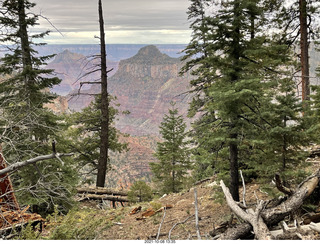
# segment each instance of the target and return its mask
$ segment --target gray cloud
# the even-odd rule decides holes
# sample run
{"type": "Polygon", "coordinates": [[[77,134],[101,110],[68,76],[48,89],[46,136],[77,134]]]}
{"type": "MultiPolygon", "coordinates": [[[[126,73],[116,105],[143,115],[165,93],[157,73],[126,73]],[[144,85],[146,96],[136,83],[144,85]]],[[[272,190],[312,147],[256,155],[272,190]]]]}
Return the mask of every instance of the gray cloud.
{"type": "MultiPolygon", "coordinates": [[[[162,35],[168,35],[168,33],[175,34],[179,37],[184,38],[183,33],[189,33],[186,11],[190,3],[188,0],[119,0],[113,1],[107,0],[103,0],[104,15],[105,21],[106,31],[110,31],[114,34],[118,32],[122,37],[126,31],[132,36],[133,32],[141,33],[143,31],[156,33],[161,31],[162,35]],[[162,31],[167,30],[167,32],[162,31]]],[[[98,32],[98,16],[97,5],[98,1],[88,0],[34,0],[37,4],[35,11],[40,12],[52,22],[60,31],[65,33],[74,32],[98,32]]],[[[51,26],[42,19],[40,25],[44,28],[48,28],[51,26]]],[[[162,39],[166,37],[159,34],[159,38],[162,39]]],[[[182,43],[182,39],[178,42],[182,43]]],[[[154,35],[152,38],[156,38],[154,35]]]]}

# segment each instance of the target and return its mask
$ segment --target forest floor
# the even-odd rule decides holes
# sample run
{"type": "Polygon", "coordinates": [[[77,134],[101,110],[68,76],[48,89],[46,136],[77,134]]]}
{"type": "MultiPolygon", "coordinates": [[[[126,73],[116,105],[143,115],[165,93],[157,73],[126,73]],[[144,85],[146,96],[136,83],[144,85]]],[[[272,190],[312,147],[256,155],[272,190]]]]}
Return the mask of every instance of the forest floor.
{"type": "MultiPolygon", "coordinates": [[[[232,218],[232,214],[224,199],[221,188],[217,186],[216,182],[212,179],[186,191],[179,193],[166,195],[151,202],[138,203],[112,209],[110,206],[102,205],[94,201],[81,202],[76,210],[63,217],[53,217],[44,226],[40,239],[85,239],[108,240],[155,240],[158,233],[161,233],[159,239],[168,240],[169,232],[176,223],[185,222],[176,226],[171,232],[171,240],[197,240],[196,230],[195,211],[195,202],[194,189],[197,188],[197,196],[199,219],[199,227],[201,238],[205,240],[213,240],[209,233],[216,229],[223,228],[230,220],[238,222],[237,217],[232,218]],[[141,220],[142,213],[151,208],[155,210],[170,204],[172,208],[160,211],[154,215],[141,220]],[[135,214],[130,214],[133,209],[141,206],[141,211],[135,214]],[[160,232],[158,231],[161,224],[161,228],[160,232]]],[[[246,185],[245,197],[247,206],[254,207],[257,202],[257,198],[261,200],[268,200],[273,198],[262,189],[261,185],[252,182],[246,185]]],[[[312,163],[311,169],[318,169],[320,166],[319,158],[311,159],[312,163]]],[[[241,186],[240,193],[241,202],[243,198],[241,186]]],[[[318,203],[318,209],[320,213],[320,208],[318,203]]]]}
{"type": "MultiPolygon", "coordinates": [[[[171,228],[176,224],[189,218],[185,223],[177,225],[171,232],[171,240],[197,240],[195,221],[195,204],[194,187],[189,190],[179,193],[166,195],[151,202],[138,203],[127,206],[114,209],[104,206],[106,209],[95,201],[89,201],[80,203],[77,212],[73,212],[74,217],[58,217],[56,222],[51,219],[51,223],[46,224],[40,238],[69,239],[78,239],[117,240],[146,240],[151,239],[155,240],[161,223],[162,223],[159,239],[164,239],[168,240],[168,235],[171,228]],[[155,210],[170,204],[173,207],[166,209],[163,221],[164,211],[160,211],[154,215],[141,220],[138,220],[143,212],[151,208],[155,210]],[[130,214],[133,209],[141,205],[141,212],[131,215],[130,214]],[[72,227],[76,233],[69,235],[65,233],[67,230],[72,232],[72,227]],[[85,232],[95,232],[88,235],[81,233],[82,229],[85,232]],[[89,223],[96,219],[95,223],[89,223]]],[[[199,220],[199,228],[202,239],[212,239],[209,234],[214,228],[218,228],[229,222],[232,216],[229,208],[226,204],[222,192],[213,180],[212,180],[196,186],[197,192],[197,196],[199,220]]],[[[248,206],[254,206],[256,202],[256,197],[263,200],[269,199],[268,194],[261,191],[259,185],[254,183],[251,183],[246,186],[246,200],[248,206]]]]}

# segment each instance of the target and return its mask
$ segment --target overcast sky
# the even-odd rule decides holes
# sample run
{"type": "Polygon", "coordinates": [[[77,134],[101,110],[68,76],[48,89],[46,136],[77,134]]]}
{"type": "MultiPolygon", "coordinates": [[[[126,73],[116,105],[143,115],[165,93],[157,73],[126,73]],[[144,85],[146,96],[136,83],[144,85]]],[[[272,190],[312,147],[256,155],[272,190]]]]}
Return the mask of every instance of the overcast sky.
{"type": "MultiPolygon", "coordinates": [[[[189,0],[102,0],[104,12],[106,35],[107,43],[132,44],[176,44],[185,44],[189,42],[190,38],[190,34],[189,25],[186,12],[190,3],[189,0]]],[[[98,14],[98,0],[33,0],[37,5],[34,10],[36,13],[40,13],[51,21],[59,31],[63,33],[63,37],[44,19],[40,19],[40,26],[42,30],[49,29],[53,31],[45,40],[48,44],[83,44],[98,43],[98,40],[93,37],[99,35],[98,14]]]]}

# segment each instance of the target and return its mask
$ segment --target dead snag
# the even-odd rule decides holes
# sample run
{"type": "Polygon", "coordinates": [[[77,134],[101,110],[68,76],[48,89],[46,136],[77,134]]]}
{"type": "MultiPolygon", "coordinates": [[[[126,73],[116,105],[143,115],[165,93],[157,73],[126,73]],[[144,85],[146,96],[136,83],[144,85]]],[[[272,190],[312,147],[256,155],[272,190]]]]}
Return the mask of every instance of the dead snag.
{"type": "Polygon", "coordinates": [[[265,222],[269,225],[277,224],[278,223],[291,213],[298,209],[302,206],[304,200],[309,196],[310,196],[317,186],[319,182],[320,173],[320,169],[316,173],[309,177],[298,186],[298,187],[289,198],[278,205],[272,208],[266,209],[263,210],[261,214],[265,222]]]}
{"type": "MultiPolygon", "coordinates": [[[[283,220],[287,216],[291,213],[298,209],[302,206],[304,200],[309,196],[310,196],[317,186],[319,182],[320,172],[320,168],[317,172],[309,177],[299,185],[295,191],[286,200],[282,201],[277,205],[270,208],[263,208],[258,216],[261,217],[265,224],[269,225],[268,226],[276,224],[283,220]]],[[[237,239],[241,237],[249,234],[253,227],[255,234],[260,234],[262,233],[256,232],[255,227],[247,220],[248,213],[241,209],[234,201],[230,201],[232,206],[234,207],[237,212],[234,212],[241,218],[251,224],[240,225],[235,228],[228,230],[223,234],[221,235],[220,239],[237,239]],[[240,217],[238,213],[241,215],[240,217]]],[[[229,205],[228,200],[231,200],[230,193],[223,183],[224,189],[224,193],[226,190],[228,197],[226,196],[228,204],[229,205]]],[[[257,213],[257,210],[253,213],[257,213]]]]}
{"type": "Polygon", "coordinates": [[[267,226],[263,220],[261,216],[261,212],[265,206],[265,202],[263,201],[259,201],[255,211],[252,209],[248,209],[247,212],[240,208],[237,204],[233,199],[229,190],[225,185],[223,181],[221,179],[220,184],[224,193],[228,205],[235,214],[244,220],[252,225],[254,233],[255,233],[255,238],[259,240],[269,240],[271,239],[271,235],[269,230],[267,226]]]}

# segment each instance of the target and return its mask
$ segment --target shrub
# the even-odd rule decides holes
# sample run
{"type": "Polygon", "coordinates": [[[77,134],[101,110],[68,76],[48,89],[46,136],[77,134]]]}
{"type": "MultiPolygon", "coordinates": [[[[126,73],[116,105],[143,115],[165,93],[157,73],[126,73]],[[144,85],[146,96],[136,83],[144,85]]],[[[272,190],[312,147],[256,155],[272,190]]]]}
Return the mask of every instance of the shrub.
{"type": "Polygon", "coordinates": [[[129,201],[134,202],[141,202],[148,201],[152,200],[152,192],[151,187],[147,185],[144,181],[136,181],[131,187],[129,192],[128,193],[128,197],[129,201]]]}

